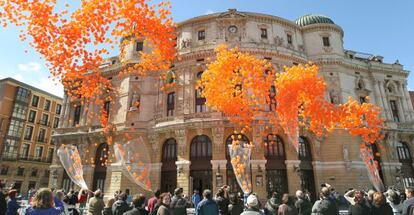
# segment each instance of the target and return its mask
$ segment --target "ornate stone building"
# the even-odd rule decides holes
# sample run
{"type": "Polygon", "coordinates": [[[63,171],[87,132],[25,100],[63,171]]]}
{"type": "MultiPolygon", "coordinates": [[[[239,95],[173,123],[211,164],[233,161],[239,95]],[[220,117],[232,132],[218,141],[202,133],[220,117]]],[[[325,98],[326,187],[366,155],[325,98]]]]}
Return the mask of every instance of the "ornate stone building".
{"type": "MultiPolygon", "coordinates": [[[[382,107],[381,115],[386,119],[385,139],[374,146],[375,159],[379,161],[381,175],[386,185],[406,185],[414,183],[412,162],[414,129],[414,113],[407,87],[408,72],[397,62],[390,64],[383,62],[383,57],[360,53],[344,49],[343,42],[344,30],[327,17],[316,15],[306,15],[293,22],[279,17],[230,9],[225,12],[196,17],[178,24],[177,50],[180,57],[169,72],[167,81],[176,85],[165,91],[159,90],[163,83],[153,76],[141,77],[133,76],[118,78],[121,67],[118,57],[112,57],[102,69],[102,73],[110,79],[119,92],[117,99],[110,103],[109,121],[118,127],[114,142],[122,144],[124,132],[144,137],[146,146],[152,155],[152,168],[151,179],[153,189],[160,188],[164,191],[170,191],[177,187],[183,187],[186,193],[191,193],[192,189],[217,188],[224,184],[230,185],[233,191],[239,190],[227,153],[227,147],[235,128],[222,113],[211,111],[205,105],[205,100],[195,88],[195,84],[204,70],[209,58],[214,58],[214,48],[219,44],[225,43],[271,61],[279,71],[283,66],[313,61],[319,65],[321,74],[328,84],[327,100],[336,103],[345,102],[350,95],[363,103],[365,96],[370,96],[372,102],[382,107]],[[137,100],[140,107],[135,106],[137,100]]],[[[259,135],[265,129],[260,125],[254,125],[251,133],[242,136],[242,140],[251,141],[258,146],[253,150],[251,163],[253,190],[263,198],[272,190],[291,193],[300,188],[308,189],[313,195],[322,183],[327,182],[342,192],[349,188],[371,187],[365,166],[360,157],[358,146],[361,140],[340,130],[325,138],[318,138],[306,131],[300,131],[300,151],[298,155],[282,131],[264,136],[259,135]]],[[[90,103],[87,108],[64,98],[63,119],[55,135],[57,144],[78,144],[85,161],[96,157],[92,163],[84,162],[85,178],[91,189],[104,188],[106,194],[110,195],[117,189],[138,192],[139,188],[122,173],[120,166],[114,163],[104,166],[99,158],[109,150],[97,119],[87,119],[87,110],[92,111],[99,109],[90,103]]],[[[56,159],[51,168],[50,186],[67,188],[71,183],[56,159]]],[[[126,46],[126,57],[129,62],[137,61],[137,51],[146,51],[141,42],[135,41],[126,46]]]]}

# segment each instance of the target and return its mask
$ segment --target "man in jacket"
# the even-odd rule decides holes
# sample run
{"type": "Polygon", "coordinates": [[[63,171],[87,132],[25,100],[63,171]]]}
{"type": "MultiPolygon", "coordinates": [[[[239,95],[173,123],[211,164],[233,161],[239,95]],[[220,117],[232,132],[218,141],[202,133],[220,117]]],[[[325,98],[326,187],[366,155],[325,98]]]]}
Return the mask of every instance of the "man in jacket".
{"type": "Polygon", "coordinates": [[[312,214],[327,215],[339,215],[339,210],[337,206],[335,201],[330,197],[330,191],[328,187],[322,187],[321,190],[320,194],[321,196],[320,200],[316,201],[312,209],[312,214]]]}
{"type": "Polygon", "coordinates": [[[407,198],[403,203],[403,210],[402,215],[412,215],[414,211],[414,187],[408,187],[405,189],[405,193],[407,198]]]}
{"type": "Polygon", "coordinates": [[[123,213],[130,210],[131,209],[129,205],[126,203],[127,195],[124,193],[122,193],[117,196],[117,201],[113,204],[112,209],[112,215],[123,215],[123,213]]]}
{"type": "Polygon", "coordinates": [[[203,195],[204,199],[199,203],[196,209],[196,215],[218,215],[219,213],[219,209],[217,204],[212,198],[212,194],[211,190],[206,189],[205,191],[204,189],[203,195]]]}
{"type": "Polygon", "coordinates": [[[172,210],[174,215],[186,215],[187,213],[187,207],[189,206],[189,202],[185,199],[182,197],[183,191],[183,189],[181,188],[176,188],[174,192],[174,195],[171,200],[170,207],[172,210]]]}
{"type": "Polygon", "coordinates": [[[100,190],[96,190],[94,193],[94,197],[93,197],[89,200],[88,215],[102,215],[102,212],[105,206],[105,204],[102,198],[102,193],[100,190]]]}
{"type": "Polygon", "coordinates": [[[3,185],[0,180],[0,215],[5,215],[5,213],[7,209],[7,205],[6,196],[4,192],[3,191],[3,185]]]}
{"type": "Polygon", "coordinates": [[[135,195],[133,198],[132,203],[134,208],[133,209],[129,211],[124,213],[123,215],[148,215],[148,211],[146,210],[145,209],[145,202],[146,198],[142,194],[140,195],[135,195]]]}
{"type": "Polygon", "coordinates": [[[258,205],[259,202],[256,196],[254,195],[250,195],[247,199],[247,209],[240,215],[263,215],[263,213],[259,210],[258,205]]]}
{"type": "Polygon", "coordinates": [[[267,202],[265,205],[265,210],[266,214],[271,215],[276,215],[278,211],[278,209],[281,203],[280,199],[278,198],[278,194],[277,192],[273,192],[271,197],[267,202]]]}
{"type": "Polygon", "coordinates": [[[303,192],[304,191],[298,190],[296,192],[296,199],[295,206],[298,210],[298,215],[309,215],[311,214],[312,206],[311,202],[306,198],[303,192]]]}

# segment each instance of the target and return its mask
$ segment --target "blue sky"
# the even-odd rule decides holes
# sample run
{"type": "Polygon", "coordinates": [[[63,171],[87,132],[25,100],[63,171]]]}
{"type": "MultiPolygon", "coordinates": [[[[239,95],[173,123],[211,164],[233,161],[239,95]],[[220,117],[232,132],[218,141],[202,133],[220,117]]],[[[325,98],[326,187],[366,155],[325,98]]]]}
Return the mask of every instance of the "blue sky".
{"type": "MultiPolygon", "coordinates": [[[[414,45],[414,1],[410,0],[389,1],[359,0],[349,0],[345,1],[335,0],[252,0],[191,0],[171,0],[172,6],[172,15],[175,21],[179,22],[192,17],[209,13],[225,11],[230,8],[235,8],[240,11],[260,12],[273,15],[292,20],[306,14],[322,14],[331,17],[333,21],[344,29],[344,47],[348,49],[384,56],[384,62],[392,63],[397,59],[404,65],[404,69],[414,72],[414,61],[413,57],[414,45]]],[[[63,92],[60,84],[55,84],[48,78],[49,74],[40,58],[26,42],[21,42],[18,38],[19,29],[9,27],[5,29],[0,26],[0,78],[12,77],[50,92],[61,96],[63,92]]],[[[412,73],[409,77],[409,88],[414,90],[414,76],[412,73]]]]}

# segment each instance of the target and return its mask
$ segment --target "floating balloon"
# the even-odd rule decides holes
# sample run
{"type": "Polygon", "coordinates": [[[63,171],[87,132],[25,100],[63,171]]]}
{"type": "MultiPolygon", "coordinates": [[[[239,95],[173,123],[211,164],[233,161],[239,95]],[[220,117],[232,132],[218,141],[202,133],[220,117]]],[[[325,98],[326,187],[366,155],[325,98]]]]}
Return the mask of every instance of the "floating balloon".
{"type": "Polygon", "coordinates": [[[138,138],[130,141],[124,144],[118,143],[114,144],[114,150],[115,156],[117,163],[121,165],[123,171],[127,176],[131,180],[139,186],[146,190],[151,191],[151,187],[150,174],[151,169],[150,162],[151,164],[150,155],[142,138],[138,138]]]}
{"type": "Polygon", "coordinates": [[[62,144],[59,148],[57,152],[57,154],[60,160],[63,167],[70,178],[75,184],[83,189],[88,189],[88,188],[85,181],[83,177],[83,170],[82,161],[79,154],[78,150],[75,146],[71,145],[64,145],[62,144]]]}

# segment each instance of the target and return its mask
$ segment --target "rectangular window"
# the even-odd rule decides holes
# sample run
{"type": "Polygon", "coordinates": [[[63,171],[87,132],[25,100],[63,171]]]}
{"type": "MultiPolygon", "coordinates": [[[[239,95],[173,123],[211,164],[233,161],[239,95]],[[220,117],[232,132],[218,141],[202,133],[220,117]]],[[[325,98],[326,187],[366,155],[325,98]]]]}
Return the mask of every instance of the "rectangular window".
{"type": "Polygon", "coordinates": [[[21,150],[20,158],[25,159],[27,159],[29,155],[30,145],[28,144],[23,144],[21,150]]]}
{"type": "Polygon", "coordinates": [[[32,110],[30,110],[28,118],[28,120],[30,123],[34,123],[36,118],[36,111],[32,110]]]}
{"type": "Polygon", "coordinates": [[[33,127],[31,126],[27,126],[25,132],[24,140],[30,140],[32,139],[33,127]]]}
{"type": "Polygon", "coordinates": [[[46,114],[42,114],[42,118],[40,122],[41,125],[43,125],[47,126],[48,124],[48,115],[46,114]]]}
{"type": "Polygon", "coordinates": [[[167,94],[167,116],[173,116],[174,114],[175,98],[175,92],[174,92],[167,94]]]}
{"type": "Polygon", "coordinates": [[[50,109],[51,101],[49,100],[45,100],[44,110],[47,111],[51,110],[50,109]]]}
{"type": "Polygon", "coordinates": [[[29,90],[19,87],[18,88],[16,95],[16,100],[19,101],[26,103],[28,103],[30,92],[29,90]]]}
{"type": "Polygon", "coordinates": [[[291,34],[287,34],[287,41],[289,45],[292,45],[293,44],[292,35],[291,34]]]}
{"type": "Polygon", "coordinates": [[[60,115],[62,107],[62,105],[61,104],[57,104],[55,113],[59,115],[60,115]]]}
{"type": "Polygon", "coordinates": [[[38,139],[36,139],[40,142],[45,142],[46,129],[40,128],[39,130],[38,139]]]}
{"type": "Polygon", "coordinates": [[[137,42],[136,45],[136,51],[143,51],[143,44],[144,46],[143,42],[137,42]]]}
{"type": "Polygon", "coordinates": [[[323,42],[323,46],[326,47],[330,47],[330,41],[329,37],[322,37],[323,42]]]}
{"type": "Polygon", "coordinates": [[[199,31],[198,32],[198,40],[204,40],[205,38],[206,33],[205,30],[201,30],[199,31]]]}
{"type": "Polygon", "coordinates": [[[54,148],[50,148],[48,149],[47,162],[50,163],[51,163],[54,155],[54,148]]]}
{"type": "Polygon", "coordinates": [[[107,119],[109,117],[110,109],[110,101],[106,101],[104,104],[104,110],[105,112],[104,113],[106,116],[107,119]]]}
{"type": "Polygon", "coordinates": [[[11,120],[9,127],[8,135],[11,136],[20,138],[22,134],[24,123],[25,122],[14,120],[15,119],[11,120]]]}
{"type": "Polygon", "coordinates": [[[22,167],[18,167],[17,172],[17,176],[24,176],[24,168],[22,167]]]}
{"type": "Polygon", "coordinates": [[[26,118],[27,106],[21,105],[23,104],[15,103],[14,106],[12,114],[12,117],[24,120],[26,118]]]}
{"type": "Polygon", "coordinates": [[[265,28],[261,28],[261,38],[264,39],[268,39],[267,29],[265,28]]]}
{"type": "Polygon", "coordinates": [[[6,139],[3,154],[3,156],[9,158],[16,158],[17,156],[17,146],[18,144],[16,140],[8,139],[6,139]]]}
{"type": "Polygon", "coordinates": [[[9,167],[4,165],[3,165],[0,170],[0,175],[7,175],[9,167]]]}
{"type": "Polygon", "coordinates": [[[34,107],[38,107],[39,100],[39,96],[33,95],[32,100],[31,106],[32,105],[34,107]]]}
{"type": "Polygon", "coordinates": [[[43,152],[43,147],[39,146],[37,146],[35,150],[35,153],[34,158],[38,160],[40,160],[42,156],[43,152]]]}
{"type": "Polygon", "coordinates": [[[397,104],[395,100],[391,100],[390,103],[391,109],[393,116],[394,121],[396,122],[400,122],[398,108],[397,104]]]}
{"type": "Polygon", "coordinates": [[[59,118],[57,117],[55,117],[54,121],[53,128],[58,128],[59,124],[59,118]]]}
{"type": "Polygon", "coordinates": [[[75,108],[74,113],[73,126],[74,126],[78,125],[80,121],[81,107],[82,106],[78,105],[75,108]]]}
{"type": "Polygon", "coordinates": [[[31,172],[31,177],[37,177],[38,172],[37,168],[33,168],[31,172]]]}

